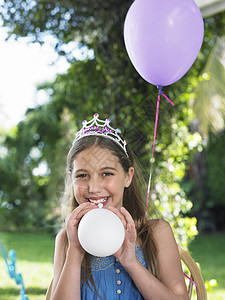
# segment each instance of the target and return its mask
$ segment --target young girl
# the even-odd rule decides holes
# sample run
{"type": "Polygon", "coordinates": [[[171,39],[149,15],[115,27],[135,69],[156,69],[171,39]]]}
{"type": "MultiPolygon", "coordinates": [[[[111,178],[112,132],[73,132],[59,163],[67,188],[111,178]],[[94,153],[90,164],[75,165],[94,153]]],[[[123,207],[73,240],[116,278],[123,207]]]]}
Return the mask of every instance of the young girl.
{"type": "Polygon", "coordinates": [[[78,132],[68,155],[67,181],[63,201],[63,207],[66,212],[66,228],[59,233],[56,238],[54,261],[54,273],[51,300],[72,300],[85,299],[89,300],[100,299],[109,300],[113,299],[134,300],[143,299],[164,300],[189,299],[182,270],[177,246],[171,228],[168,223],[162,220],[148,220],[145,216],[144,200],[141,194],[134,167],[133,156],[126,143],[120,135],[120,130],[112,128],[109,124],[110,120],[100,120],[97,113],[92,120],[83,122],[83,128],[78,132]],[[79,242],[77,233],[80,220],[88,211],[98,208],[99,203],[103,204],[104,208],[110,210],[120,218],[125,228],[125,239],[123,245],[114,255],[106,257],[94,257],[84,251],[79,242]]]}

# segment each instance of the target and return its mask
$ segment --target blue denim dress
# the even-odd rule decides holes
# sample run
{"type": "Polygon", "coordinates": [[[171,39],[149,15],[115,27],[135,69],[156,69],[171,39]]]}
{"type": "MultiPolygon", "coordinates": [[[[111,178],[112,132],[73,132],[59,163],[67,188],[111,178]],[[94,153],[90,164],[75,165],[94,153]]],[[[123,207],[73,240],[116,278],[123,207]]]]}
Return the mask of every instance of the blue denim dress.
{"type": "MultiPolygon", "coordinates": [[[[101,300],[99,299],[107,300],[121,299],[122,300],[137,300],[144,299],[138,290],[129,274],[117,260],[115,256],[102,257],[98,257],[92,256],[91,261],[91,268],[94,281],[100,297],[93,292],[94,291],[95,291],[94,287],[90,284],[93,290],[93,291],[89,288],[85,282],[81,290],[81,300],[101,300]]],[[[146,262],[142,252],[140,246],[136,246],[135,249],[137,258],[142,265],[147,268],[146,262]]]]}

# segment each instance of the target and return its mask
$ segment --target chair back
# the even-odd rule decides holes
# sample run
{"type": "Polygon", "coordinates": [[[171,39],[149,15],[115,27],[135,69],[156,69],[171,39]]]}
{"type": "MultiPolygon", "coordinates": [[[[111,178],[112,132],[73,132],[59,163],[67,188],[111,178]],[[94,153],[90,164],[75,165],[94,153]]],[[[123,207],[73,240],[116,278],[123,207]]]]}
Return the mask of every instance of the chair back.
{"type": "Polygon", "coordinates": [[[189,280],[188,284],[187,285],[188,293],[191,300],[193,289],[193,284],[196,288],[197,298],[197,300],[207,300],[207,295],[205,286],[203,278],[200,270],[197,264],[196,263],[187,251],[182,248],[183,247],[178,246],[179,252],[181,259],[181,260],[186,267],[186,270],[184,270],[184,274],[189,280]],[[185,274],[188,270],[189,274],[185,274]]]}
{"type": "Polygon", "coordinates": [[[53,279],[52,279],[48,287],[46,294],[46,300],[50,300],[52,287],[53,279]]]}

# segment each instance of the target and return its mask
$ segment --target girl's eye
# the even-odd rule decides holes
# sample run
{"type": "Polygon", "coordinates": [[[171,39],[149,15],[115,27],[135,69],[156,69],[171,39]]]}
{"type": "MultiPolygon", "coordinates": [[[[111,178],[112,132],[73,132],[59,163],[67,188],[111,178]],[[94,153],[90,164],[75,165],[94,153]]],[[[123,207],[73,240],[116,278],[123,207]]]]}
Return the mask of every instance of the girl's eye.
{"type": "Polygon", "coordinates": [[[80,174],[75,177],[79,178],[85,178],[89,175],[85,174],[80,174]]]}
{"type": "Polygon", "coordinates": [[[113,175],[113,174],[109,172],[105,172],[104,171],[103,176],[109,176],[113,175]]]}

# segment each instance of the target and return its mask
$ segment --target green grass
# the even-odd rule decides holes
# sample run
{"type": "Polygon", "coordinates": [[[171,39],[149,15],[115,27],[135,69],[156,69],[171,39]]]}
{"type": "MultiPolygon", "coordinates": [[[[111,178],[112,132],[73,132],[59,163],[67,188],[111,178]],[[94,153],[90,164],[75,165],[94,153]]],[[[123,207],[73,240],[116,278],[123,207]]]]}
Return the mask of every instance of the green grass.
{"type": "MultiPolygon", "coordinates": [[[[17,272],[21,272],[22,274],[26,292],[30,299],[43,300],[45,299],[45,293],[53,273],[53,265],[52,263],[54,251],[54,239],[49,235],[45,233],[0,233],[0,241],[3,245],[7,254],[10,249],[15,249],[18,260],[16,264],[17,272]]],[[[9,277],[7,271],[5,263],[2,258],[1,252],[0,255],[0,300],[20,300],[19,291],[20,287],[16,285],[15,281],[9,277]]]]}
{"type": "MultiPolygon", "coordinates": [[[[49,235],[45,233],[0,233],[0,241],[4,246],[7,253],[10,249],[14,249],[16,252],[18,260],[16,266],[17,272],[21,272],[23,277],[27,295],[29,296],[29,299],[44,300],[46,291],[47,288],[53,273],[53,264],[52,264],[54,249],[54,239],[49,235]]],[[[193,258],[200,264],[203,277],[205,281],[209,281],[212,279],[216,279],[218,283],[217,287],[212,288],[207,292],[208,296],[208,300],[225,300],[225,234],[217,234],[215,235],[203,235],[197,236],[195,240],[190,244],[189,249],[193,258]]],[[[14,281],[8,275],[5,264],[0,253],[0,300],[20,300],[19,292],[19,288],[14,281]]]]}
{"type": "Polygon", "coordinates": [[[218,284],[216,287],[209,288],[207,292],[208,300],[225,300],[225,233],[221,234],[214,234],[216,235],[209,234],[201,235],[197,236],[193,242],[189,246],[190,253],[194,260],[200,264],[201,271],[205,282],[213,279],[217,280],[218,284]]]}

